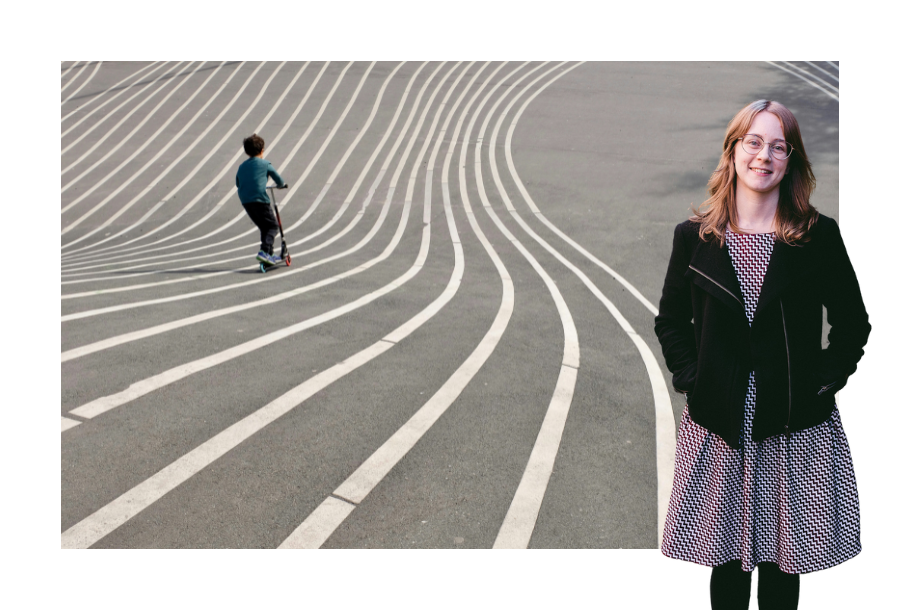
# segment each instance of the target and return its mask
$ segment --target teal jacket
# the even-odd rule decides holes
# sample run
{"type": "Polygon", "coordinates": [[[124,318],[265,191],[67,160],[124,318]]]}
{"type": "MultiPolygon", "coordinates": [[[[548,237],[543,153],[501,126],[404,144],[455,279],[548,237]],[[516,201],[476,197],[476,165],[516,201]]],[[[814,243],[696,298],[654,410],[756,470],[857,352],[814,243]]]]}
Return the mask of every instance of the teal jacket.
{"type": "Polygon", "coordinates": [[[271,203],[266,191],[266,184],[270,175],[278,187],[284,186],[284,181],[269,161],[258,157],[250,157],[239,166],[236,176],[236,182],[239,198],[242,204],[246,204],[254,202],[271,203]]]}

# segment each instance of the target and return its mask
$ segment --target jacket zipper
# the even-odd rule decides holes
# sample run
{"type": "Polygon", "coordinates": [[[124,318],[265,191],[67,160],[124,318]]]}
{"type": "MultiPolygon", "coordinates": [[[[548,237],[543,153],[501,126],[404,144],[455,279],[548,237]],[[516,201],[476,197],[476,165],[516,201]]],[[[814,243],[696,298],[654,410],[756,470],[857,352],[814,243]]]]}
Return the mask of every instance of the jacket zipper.
{"type": "Polygon", "coordinates": [[[820,392],[819,390],[818,395],[821,395],[827,391],[838,383],[838,380],[827,385],[821,387],[820,392]]]}
{"type": "Polygon", "coordinates": [[[697,269],[691,265],[688,267],[693,270],[707,279],[718,286],[728,294],[737,300],[743,307],[743,304],[741,300],[729,290],[721,284],[701,271],[697,269]]]}
{"type": "Polygon", "coordinates": [[[782,299],[779,299],[781,309],[784,332],[786,348],[787,360],[788,384],[788,416],[785,428],[786,433],[788,432],[791,415],[791,404],[792,400],[791,393],[791,373],[789,349],[787,330],[783,304],[782,299]]]}

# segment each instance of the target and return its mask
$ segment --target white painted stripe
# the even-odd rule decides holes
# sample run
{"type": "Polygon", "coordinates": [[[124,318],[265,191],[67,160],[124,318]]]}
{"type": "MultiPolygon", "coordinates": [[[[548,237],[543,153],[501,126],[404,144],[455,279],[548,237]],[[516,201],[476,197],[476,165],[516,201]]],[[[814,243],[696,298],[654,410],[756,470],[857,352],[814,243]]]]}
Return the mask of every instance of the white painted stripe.
{"type": "Polygon", "coordinates": [[[823,73],[833,80],[839,83],[839,78],[834,75],[821,67],[814,63],[809,61],[804,62],[823,73]]]}
{"type": "Polygon", "coordinates": [[[284,541],[279,545],[278,549],[317,549],[321,547],[345,519],[351,514],[355,507],[350,502],[333,497],[329,497],[319,505],[307,519],[284,541]]]}
{"type": "Polygon", "coordinates": [[[95,66],[94,70],[86,80],[72,93],[64,100],[61,103],[61,105],[66,103],[81,91],[92,79],[95,75],[99,69],[103,62],[99,61],[95,66]]]}
{"type": "MultiPolygon", "coordinates": [[[[141,236],[131,241],[144,240],[179,220],[203,198],[212,188],[218,184],[229,171],[234,171],[234,166],[240,158],[244,156],[243,150],[239,150],[221,169],[217,175],[176,213],[152,230],[144,232],[141,236]]],[[[281,62],[266,81],[252,103],[215,145],[195,169],[197,171],[219,150],[224,146],[234,132],[255,108],[274,79],[286,62],[281,62]]],[[[254,132],[259,132],[282,102],[299,77],[299,72],[286,88],[284,92],[254,132]]],[[[173,189],[166,196],[162,203],[170,202],[176,193],[189,183],[195,174],[193,173],[187,176],[173,189]]],[[[70,244],[78,242],[108,226],[111,221],[107,221],[77,240],[73,240],[70,244]]],[[[212,213],[220,209],[223,203],[233,194],[230,190],[213,209],[212,213]]],[[[157,241],[164,241],[175,236],[170,236],[157,241]]],[[[145,215],[139,222],[143,222],[149,216],[145,215]]]]}
{"type": "MultiPolygon", "coordinates": [[[[204,131],[191,142],[167,168],[153,179],[138,195],[133,198],[115,214],[110,218],[114,219],[139,200],[154,187],[173,169],[178,166],[178,162],[186,156],[213,128],[239,98],[265,62],[259,64],[229,102],[212,123],[208,124],[204,131]]],[[[98,211],[123,190],[139,175],[144,171],[142,170],[128,179],[100,202],[80,217],[63,228],[62,234],[66,233],[98,211]]],[[[217,150],[214,146],[207,154],[194,168],[181,184],[185,184],[187,180],[193,177],[217,150]]],[[[84,239],[99,229],[95,229],[86,235],[62,245],[61,249],[65,250],[84,239]]],[[[175,191],[171,191],[167,196],[157,204],[150,213],[168,201],[174,195],[175,191]]],[[[237,71],[236,69],[223,86],[227,84],[237,71]]],[[[144,167],[148,167],[153,163],[151,159],[144,167]]],[[[67,207],[74,205],[82,198],[79,198],[67,207]]]]}
{"type": "Polygon", "coordinates": [[[87,548],[116,529],[182,483],[254,434],[321,390],[392,347],[391,343],[380,341],[369,348],[313,377],[210,439],[62,533],[61,548],[87,548]]]}
{"type": "Polygon", "coordinates": [[[817,81],[835,93],[839,93],[839,88],[826,81],[805,69],[788,61],[784,61],[783,63],[791,68],[796,70],[817,81]]]}
{"type": "MultiPolygon", "coordinates": [[[[348,271],[296,289],[252,302],[204,313],[104,340],[63,353],[63,361],[121,344],[239,311],[273,303],[310,291],[356,274],[387,258],[390,252],[386,251],[380,255],[348,271]]],[[[234,285],[229,285],[162,298],[84,311],[62,317],[63,322],[133,308],[176,301],[248,286],[265,281],[273,281],[287,277],[350,255],[365,246],[377,233],[384,222],[389,206],[386,202],[376,223],[370,231],[359,243],[345,251],[307,265],[277,274],[268,275],[234,285]]],[[[426,81],[402,130],[385,163],[385,168],[392,159],[410,124],[425,88],[439,70],[440,65],[426,81]]],[[[364,204],[364,209],[384,174],[380,172],[364,204]]],[[[326,246],[328,242],[314,248],[292,256],[297,257],[326,246]]],[[[394,176],[389,198],[392,194],[399,173],[394,176]]],[[[405,155],[401,162],[401,168],[406,160],[405,155]]],[[[395,122],[391,122],[391,131],[395,122]]]]}
{"type": "MultiPolygon", "coordinates": [[[[148,91],[151,87],[167,77],[173,77],[177,68],[186,62],[179,62],[169,71],[161,74],[145,88],[135,93],[111,112],[103,116],[100,120],[85,131],[61,151],[61,155],[63,155],[110,118],[114,116],[116,112],[122,108],[136,97],[148,91]]],[[[167,82],[163,82],[158,88],[152,90],[152,92],[127,113],[98,143],[94,145],[94,149],[107,138],[126,120],[136,111],[166,86],[171,83],[167,82]]]]}
{"type": "MultiPolygon", "coordinates": [[[[155,206],[136,222],[129,226],[91,246],[85,246],[70,253],[78,252],[90,248],[94,249],[96,245],[112,240],[133,230],[152,216],[159,207],[167,202],[182,186],[188,182],[188,179],[193,177],[193,173],[175,188],[177,189],[170,192],[165,199],[155,206]]],[[[302,144],[312,129],[314,124],[316,124],[342,81],[347,71],[353,62],[349,62],[341,72],[325,100],[323,102],[319,112],[312,123],[301,138],[297,143],[285,162],[287,164],[302,144]]],[[[126,252],[130,250],[138,250],[149,247],[145,244],[128,248],[124,247],[142,240],[152,233],[144,233],[137,237],[131,239],[115,246],[109,246],[96,252],[101,252],[114,249],[118,252],[126,252]]],[[[329,64],[327,61],[323,66],[315,81],[311,87],[315,86],[329,64]]],[[[229,182],[229,190],[219,203],[220,207],[226,198],[232,196],[233,188],[229,182]]],[[[131,206],[147,192],[148,188],[127,204],[126,208],[131,206]]],[[[324,151],[324,144],[320,149],[317,155],[310,164],[310,167],[314,165],[322,151],[324,151]]],[[[301,185],[303,180],[291,182],[295,190],[301,185]]],[[[243,212],[235,217],[232,222],[235,222],[242,217],[243,212]]],[[[125,210],[121,210],[111,217],[114,219],[125,210]]],[[[211,182],[207,186],[207,190],[216,184],[211,182]]],[[[254,232],[250,230],[241,235],[245,235],[254,232]]],[[[282,201],[282,208],[285,207],[286,201],[282,201]]],[[[205,248],[213,247],[208,244],[205,248]]],[[[107,220],[105,224],[109,224],[110,220],[107,220]]],[[[236,239],[240,236],[237,236],[231,239],[236,239]]],[[[237,157],[241,154],[239,150],[237,157]]],[[[198,171],[200,166],[194,170],[198,171]]],[[[176,244],[171,247],[178,247],[176,244]]],[[[304,102],[308,98],[304,97],[304,102]]],[[[78,240],[71,243],[77,243],[78,240]]],[[[68,243],[64,248],[68,247],[68,243]]],[[[92,233],[97,231],[95,229],[92,233]]]]}
{"type": "Polygon", "coordinates": [[[514,182],[533,215],[558,236],[593,263],[605,271],[621,284],[643,305],[655,316],[659,314],[657,308],[627,280],[613,269],[584,248],[563,232],[544,216],[534,202],[519,176],[512,161],[510,149],[511,136],[523,111],[537,95],[558,78],[584,62],[579,62],[558,75],[539,89],[524,103],[513,119],[507,137],[507,163],[514,182]]]}
{"type": "Polygon", "coordinates": [[[826,62],[837,70],[839,71],[839,65],[836,64],[830,61],[826,61],[826,62]]]}
{"type": "MultiPolygon", "coordinates": [[[[140,220],[112,235],[90,245],[83,246],[72,250],[63,257],[69,260],[76,259],[85,260],[107,257],[104,253],[114,249],[119,252],[144,248],[149,245],[137,246],[130,248],[123,248],[122,245],[116,246],[110,246],[103,248],[98,248],[99,245],[112,240],[132,230],[148,218],[150,214],[146,214],[140,220]],[[85,250],[90,250],[90,254],[77,254],[85,250]]],[[[325,62],[304,96],[282,130],[270,145],[270,149],[275,147],[287,129],[293,122],[315,88],[329,64],[329,62],[325,62]]],[[[227,82],[217,92],[191,120],[176,136],[170,143],[151,160],[138,172],[138,176],[148,167],[179,137],[183,134],[186,130],[196,119],[202,115],[202,112],[221,91],[230,79],[230,76],[227,82]]],[[[145,194],[148,189],[144,191],[126,205],[124,209],[118,211],[113,217],[113,220],[124,212],[124,210],[131,206],[145,194]]],[[[107,259],[115,258],[128,257],[127,253],[126,255],[111,257],[107,259]]],[[[308,130],[301,138],[300,143],[305,140],[308,130]]],[[[323,103],[323,107],[331,97],[330,94],[323,103]]],[[[159,249],[163,249],[176,246],[174,245],[160,247],[159,249]]],[[[198,138],[195,138],[191,146],[196,145],[198,138]]],[[[216,120],[217,121],[224,115],[223,111],[216,120]]],[[[301,74],[308,64],[308,61],[301,70],[301,74]]],[[[167,168],[163,175],[167,174],[171,169],[167,168]]],[[[181,159],[187,153],[184,153],[178,158],[181,159]]],[[[289,156],[285,164],[290,161],[291,157],[289,156]]],[[[169,168],[173,168],[176,164],[172,164],[169,168]]],[[[337,87],[337,82],[331,92],[337,87]]],[[[318,121],[318,115],[313,122],[318,121]]],[[[235,218],[236,221],[240,216],[235,218]]]]}
{"type": "Polygon", "coordinates": [[[496,549],[527,549],[535,526],[558,452],[573,395],[578,370],[562,365],[553,395],[521,480],[492,547],[496,549]]]}
{"type": "MultiPolygon", "coordinates": [[[[82,123],[104,107],[109,104],[132,88],[141,84],[136,79],[133,83],[124,88],[119,91],[109,99],[96,108],[90,111],[67,129],[60,134],[62,138],[82,123]]],[[[102,97],[102,95],[117,88],[130,79],[135,78],[141,73],[156,65],[156,68],[144,75],[144,78],[148,77],[160,69],[169,62],[164,62],[154,61],[117,83],[97,97],[102,97]]],[[[82,106],[71,111],[60,120],[64,121],[73,116],[96,99],[92,99],[82,106]]]]}
{"type": "Polygon", "coordinates": [[[80,68],[76,74],[71,78],[67,82],[61,89],[61,94],[74,82],[77,80],[77,79],[89,64],[89,62],[85,61],[84,65],[80,68]]]}
{"type": "MultiPolygon", "coordinates": [[[[324,230],[338,218],[343,211],[348,206],[358,189],[363,179],[368,172],[372,164],[378,155],[391,134],[401,113],[409,92],[419,73],[425,64],[422,64],[415,72],[409,82],[396,109],[391,121],[387,129],[384,133],[378,145],[371,155],[367,163],[347,197],[343,205],[336,216],[324,227],[312,235],[294,244],[301,243],[307,239],[324,230]]],[[[376,189],[382,178],[387,167],[395,152],[397,147],[395,146],[388,157],[382,169],[376,178],[374,183],[370,188],[366,198],[362,205],[362,212],[366,209],[376,189]]],[[[298,259],[301,256],[324,247],[334,240],[338,238],[347,230],[349,230],[361,216],[359,213],[352,224],[345,230],[323,244],[305,251],[293,255],[294,259],[298,259]]],[[[390,80],[402,64],[402,63],[394,69],[386,80],[381,89],[375,105],[370,115],[370,119],[374,117],[376,111],[381,99],[381,96],[390,80]]],[[[355,272],[344,274],[340,277],[347,277],[356,272],[361,271],[367,267],[363,266],[358,268],[355,272]]],[[[338,169],[341,167],[344,161],[342,161],[335,169],[331,179],[336,178],[338,169]]],[[[324,195],[324,191],[320,196],[313,204],[312,208],[318,205],[319,202],[324,195]]],[[[367,130],[371,121],[368,120],[361,131],[367,130]]],[[[320,286],[332,282],[322,281],[314,286],[320,286]]],[[[275,279],[280,276],[270,276],[262,279],[275,279]]],[[[180,269],[190,269],[196,265],[190,265],[180,269]]],[[[243,260],[246,258],[242,256],[231,260],[243,260]]],[[[296,227],[304,219],[303,218],[292,226],[296,227]]],[[[229,261],[218,260],[217,263],[229,262],[229,261]]],[[[329,261],[321,261],[314,266],[321,264],[329,261]]],[[[240,251],[243,247],[234,249],[240,251]]],[[[150,286],[153,284],[146,284],[142,286],[150,286]]],[[[130,276],[123,277],[131,277],[139,274],[134,274],[130,276]]],[[[96,291],[99,293],[108,291],[96,291]]],[[[80,293],[86,295],[92,293],[80,293]]],[[[407,130],[405,126],[403,133],[407,130]]],[[[284,232],[288,233],[290,228],[284,232]]],[[[230,273],[233,271],[228,271],[224,273],[230,273]]],[[[410,122],[407,121],[407,128],[410,122]]],[[[367,243],[367,239],[362,243],[367,243]]],[[[302,269],[311,268],[309,266],[302,269]]],[[[213,276],[219,274],[209,274],[213,276]]],[[[359,245],[356,249],[363,246],[359,245]]],[[[212,256],[218,256],[217,253],[212,256]]],[[[112,280],[117,278],[108,278],[112,280]]],[[[278,275],[284,276],[283,273],[278,275]]],[[[80,280],[83,281],[91,281],[89,280],[80,280]]],[[[345,154],[345,161],[347,156],[345,154]]],[[[333,258],[327,260],[334,260],[333,258]]]]}
{"type": "MultiPolygon", "coordinates": [[[[470,120],[460,152],[459,173],[461,198],[474,232],[484,247],[501,276],[503,291],[500,308],[488,332],[464,363],[426,403],[346,480],[333,494],[359,503],[409,451],[455,400],[491,354],[502,336],[512,314],[514,290],[510,276],[475,220],[466,191],[465,169],[466,151],[472,129],[485,103],[501,84],[521,68],[521,65],[496,84],[480,103],[470,120]]],[[[339,512],[331,499],[326,499],[278,548],[319,548],[351,512],[352,506],[339,512]]],[[[448,223],[454,222],[450,205],[448,175],[450,162],[460,130],[470,107],[490,81],[507,62],[502,62],[482,84],[469,101],[460,116],[445,161],[442,178],[445,211],[449,210],[448,223]]],[[[461,278],[463,262],[461,246],[457,241],[454,245],[454,274],[461,278]]],[[[456,292],[456,283],[451,280],[444,292],[434,303],[440,302],[450,290],[456,292]]],[[[407,335],[399,329],[385,338],[393,337],[399,341],[407,335]]],[[[486,65],[473,78],[469,85],[478,77],[486,65]]]]}
{"type": "MultiPolygon", "coordinates": [[[[264,427],[301,404],[308,398],[327,386],[391,348],[395,344],[385,341],[378,341],[370,347],[317,375],[215,436],[151,477],[64,532],[61,537],[62,548],[87,548],[140,512],[170,491],[264,427]]],[[[417,273],[427,256],[427,247],[430,225],[424,225],[422,245],[415,265],[405,274],[411,277],[417,273]]],[[[426,105],[416,130],[410,139],[402,158],[406,159],[428,110],[426,105]]],[[[409,197],[404,204],[404,216],[408,215],[410,201],[409,197]]],[[[397,175],[405,164],[402,160],[398,167],[397,175]]],[[[423,150],[429,145],[425,142],[423,150]]]]}
{"type": "MultiPolygon", "coordinates": [[[[226,143],[232,134],[254,108],[262,98],[272,81],[286,62],[282,62],[275,69],[260,89],[256,97],[250,105],[238,119],[232,123],[231,127],[207,153],[189,174],[174,188],[169,191],[166,196],[153,210],[157,210],[162,205],[172,200],[176,194],[187,184],[191,181],[196,174],[226,143]]],[[[241,155],[240,151],[231,162],[223,168],[213,181],[209,183],[183,208],[162,225],[150,231],[143,233],[139,239],[147,238],[169,224],[176,221],[200,200],[230,168],[234,161],[241,155]]],[[[64,248],[69,247],[83,240],[104,228],[113,220],[109,219],[107,221],[79,238],[67,243],[64,248]]],[[[63,234],[75,227],[98,210],[100,206],[96,206],[91,210],[71,223],[63,230],[63,234]]],[[[138,222],[142,222],[150,215],[146,215],[138,222]]],[[[117,218],[114,214],[112,218],[117,218]]]]}
{"type": "Polygon", "coordinates": [[[66,77],[65,76],[79,63],[81,62],[77,61],[76,61],[63,71],[61,75],[61,79],[66,77]]]}
{"type": "MultiPolygon", "coordinates": [[[[292,244],[294,246],[313,238],[326,230],[342,215],[354,198],[363,180],[385,144],[393,132],[409,93],[419,73],[425,65],[423,62],[411,77],[394,112],[392,119],[342,205],[334,217],[320,229],[292,244]]],[[[63,299],[138,288],[148,287],[190,279],[202,279],[216,276],[221,274],[208,274],[166,282],[160,282],[124,287],[118,289],[94,291],[69,295],[63,295],[63,299]]],[[[378,109],[385,89],[397,71],[406,62],[401,62],[389,75],[379,92],[369,118],[360,131],[363,133],[367,131],[378,109]]],[[[370,188],[362,205],[361,212],[365,211],[384,175],[388,164],[393,157],[393,150],[370,188]]],[[[324,243],[314,248],[293,255],[294,259],[324,247],[343,235],[360,219],[363,214],[359,213],[351,224],[346,229],[324,243]]],[[[293,227],[297,227],[320,202],[327,188],[324,188],[302,219],[285,231],[286,235],[293,227]]],[[[101,280],[128,278],[146,274],[131,274],[117,277],[99,278],[101,280]]],[[[233,259],[217,260],[218,264],[246,259],[245,255],[233,259]]],[[[62,284],[97,281],[93,279],[62,282],[62,284]]],[[[193,268],[197,265],[194,264],[174,269],[181,270],[193,268]]],[[[332,176],[332,181],[337,175],[337,169],[343,164],[339,164],[332,176]]],[[[228,251],[244,250],[243,246],[228,251]]],[[[209,256],[220,257],[221,253],[215,253],[209,256]]],[[[221,273],[236,273],[237,271],[229,270],[221,273]]]]}
{"type": "MultiPolygon", "coordinates": [[[[563,359],[555,389],[521,480],[495,541],[494,548],[526,548],[531,537],[550,478],[574,392],[579,362],[579,347],[576,327],[564,299],[552,279],[534,257],[508,230],[493,210],[486,195],[480,158],[485,133],[492,116],[508,93],[524,79],[547,63],[543,63],[523,76],[499,97],[483,121],[475,151],[475,175],[482,204],[492,221],[525,258],[544,282],[553,299],[563,327],[564,337],[563,359]]],[[[496,124],[492,133],[489,155],[494,181],[503,200],[510,207],[509,201],[496,169],[495,154],[497,133],[502,122],[502,116],[496,124]]],[[[555,69],[555,67],[533,80],[532,84],[555,69]]],[[[515,96],[510,105],[526,91],[527,87],[515,96]]]]}
{"type": "MultiPolygon", "coordinates": [[[[94,400],[72,411],[76,415],[91,418],[201,370],[212,367],[270,344],[281,339],[343,315],[373,301],[397,288],[418,273],[427,253],[429,231],[426,225],[421,251],[413,267],[398,279],[377,290],[364,295],[351,303],[221,352],[169,370],[133,384],[124,391],[94,400]]],[[[434,97],[434,93],[425,108],[405,149],[394,175],[378,222],[383,222],[389,208],[398,178],[405,165],[412,147],[434,97]]],[[[399,242],[407,223],[411,199],[407,198],[404,204],[400,222],[393,238],[381,255],[357,268],[360,271],[390,256],[399,242]]],[[[63,353],[63,362],[108,347],[99,342],[63,353]]],[[[397,141],[402,140],[425,90],[440,68],[442,63],[428,78],[419,93],[412,110],[397,141]]],[[[329,278],[318,284],[331,283],[338,280],[329,278]]],[[[370,236],[377,232],[379,224],[370,232],[370,236]]],[[[282,299],[283,293],[269,298],[282,299]]],[[[125,342],[121,336],[113,339],[125,342]]],[[[302,287],[296,290],[304,290],[309,287],[302,287]]]]}
{"type": "MultiPolygon", "coordinates": [[[[114,154],[138,132],[166,103],[173,95],[197,73],[199,69],[189,71],[190,64],[179,74],[175,78],[187,75],[126,135],[117,139],[117,144],[106,152],[101,158],[97,160],[88,168],[61,188],[61,194],[72,187],[86,175],[114,154]]],[[[103,180],[104,182],[117,172],[148,146],[157,136],[203,88],[212,76],[211,74],[196,92],[174,113],[164,123],[153,135],[145,139],[139,148],[134,152],[113,171],[105,173],[103,180]]],[[[85,153],[77,160],[62,170],[61,175],[64,175],[89,155],[92,151],[85,153]]]]}
{"type": "MultiPolygon", "coordinates": [[[[107,197],[110,199],[119,192],[145,171],[149,167],[171,146],[177,141],[180,137],[218,96],[224,89],[238,71],[243,64],[239,64],[236,69],[232,72],[212,97],[208,99],[204,105],[184,127],[168,141],[165,147],[161,150],[138,171],[132,176],[112,194],[107,197]]],[[[105,180],[96,184],[83,193],[73,201],[62,208],[61,212],[64,213],[73,207],[96,190],[101,185],[105,182],[105,180]]],[[[188,146],[188,151],[198,144],[200,138],[198,137],[188,146]]],[[[183,152],[179,159],[188,153],[183,152]]],[[[100,205],[104,205],[106,201],[104,200],[100,205]]]]}
{"type": "Polygon", "coordinates": [[[74,427],[80,424],[82,422],[64,417],[61,417],[61,432],[65,432],[65,431],[74,427]]]}
{"type": "MultiPolygon", "coordinates": [[[[79,107],[62,116],[61,121],[62,122],[70,118],[79,112],[84,110],[87,106],[100,100],[108,93],[115,90],[126,82],[132,79],[136,79],[140,74],[156,64],[161,63],[158,61],[154,61],[139,69],[110,87],[92,97],[79,107]]],[[[82,118],[79,123],[113,100],[124,92],[124,90],[118,93],[112,98],[82,118]]]]}
{"type": "Polygon", "coordinates": [[[812,86],[816,88],[837,101],[839,101],[839,97],[834,94],[830,91],[813,82],[813,81],[796,72],[771,61],[764,62],[767,63],[800,79],[803,80],[812,86]]]}
{"type": "MultiPolygon", "coordinates": [[[[660,366],[650,349],[613,304],[582,271],[561,255],[529,228],[509,203],[508,208],[516,220],[539,243],[572,271],[604,305],[628,335],[639,351],[650,380],[654,401],[656,428],[657,494],[658,543],[661,541],[674,474],[675,440],[676,436],[674,417],[667,386],[660,366]]],[[[511,151],[512,136],[521,116],[532,100],[558,79],[584,62],[580,62],[559,73],[542,86],[523,103],[513,119],[507,132],[504,149],[508,168],[519,191],[535,215],[569,243],[574,243],[541,215],[517,173],[511,151]]],[[[622,278],[620,282],[630,285],[622,278]]]]}
{"type": "MultiPolygon", "coordinates": [[[[226,173],[237,171],[235,166],[245,153],[239,149],[229,163],[224,166],[218,175],[179,212],[162,224],[132,240],[131,243],[145,239],[175,222],[180,218],[191,208],[198,203],[203,196],[223,179],[226,173]]],[[[352,107],[358,98],[359,93],[366,81],[376,62],[371,62],[365,71],[339,119],[330,129],[323,146],[328,146],[352,107]]],[[[223,196],[210,213],[201,220],[205,220],[224,206],[227,202],[232,201],[236,191],[235,187],[230,187],[229,191],[223,196]]],[[[158,239],[154,245],[167,241],[183,233],[183,230],[172,235],[158,239]]],[[[281,204],[282,211],[290,198],[286,196],[281,204]]],[[[256,129],[256,133],[261,131],[263,124],[256,129]]],[[[340,167],[346,159],[341,159],[340,167]]],[[[349,62],[347,68],[354,62],[349,62]]],[[[268,120],[271,113],[264,121],[268,120]]],[[[302,179],[297,185],[302,183],[302,179]]],[[[293,192],[297,192],[295,187],[293,192]]]]}

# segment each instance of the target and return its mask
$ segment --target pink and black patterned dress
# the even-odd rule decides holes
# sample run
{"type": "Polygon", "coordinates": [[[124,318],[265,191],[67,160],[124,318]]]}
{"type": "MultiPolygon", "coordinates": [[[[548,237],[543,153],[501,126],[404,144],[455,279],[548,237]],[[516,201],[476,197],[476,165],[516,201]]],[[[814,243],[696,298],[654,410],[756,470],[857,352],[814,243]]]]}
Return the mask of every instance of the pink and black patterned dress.
{"type": "MultiPolygon", "coordinates": [[[[694,422],[686,407],[682,414],[677,441],[674,485],[668,509],[661,549],[666,556],[713,567],[739,558],[743,571],[751,571],[760,562],[774,562],[784,573],[807,573],[834,566],[857,555],[861,551],[858,494],[849,448],[837,408],[833,412],[830,419],[814,427],[756,442],[751,440],[756,388],[754,373],[750,375],[739,449],[732,448],[722,439],[694,422]]],[[[758,298],[775,241],[774,234],[738,234],[726,232],[726,244],[742,290],[748,323],[752,324],[758,298]]]]}

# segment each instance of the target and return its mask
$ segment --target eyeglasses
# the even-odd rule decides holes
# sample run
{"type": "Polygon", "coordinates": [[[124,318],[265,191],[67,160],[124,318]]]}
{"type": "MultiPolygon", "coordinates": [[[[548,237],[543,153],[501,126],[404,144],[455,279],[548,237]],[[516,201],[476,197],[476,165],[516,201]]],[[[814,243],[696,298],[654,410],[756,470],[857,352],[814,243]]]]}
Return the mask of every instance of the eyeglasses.
{"type": "Polygon", "coordinates": [[[775,158],[781,160],[787,159],[794,148],[788,143],[782,140],[777,140],[771,143],[766,143],[760,136],[753,134],[748,134],[741,138],[740,137],[742,149],[749,154],[756,154],[762,149],[764,145],[768,145],[771,155],[775,158]]]}

